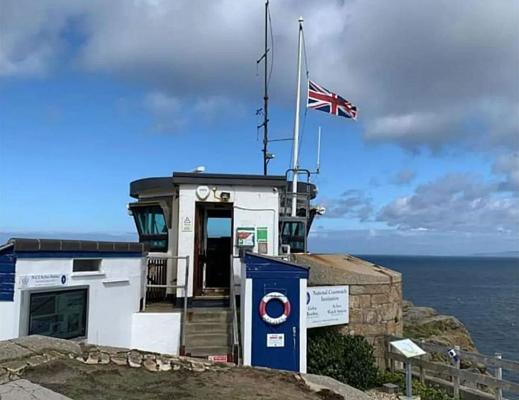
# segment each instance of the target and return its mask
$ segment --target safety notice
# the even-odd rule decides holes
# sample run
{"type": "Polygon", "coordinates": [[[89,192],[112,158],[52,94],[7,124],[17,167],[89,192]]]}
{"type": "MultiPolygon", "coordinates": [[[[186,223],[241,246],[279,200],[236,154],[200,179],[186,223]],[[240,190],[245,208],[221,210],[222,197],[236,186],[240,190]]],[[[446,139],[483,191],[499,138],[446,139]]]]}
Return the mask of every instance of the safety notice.
{"type": "Polygon", "coordinates": [[[285,347],[284,334],[281,334],[276,333],[272,334],[267,334],[267,347],[285,347]]]}

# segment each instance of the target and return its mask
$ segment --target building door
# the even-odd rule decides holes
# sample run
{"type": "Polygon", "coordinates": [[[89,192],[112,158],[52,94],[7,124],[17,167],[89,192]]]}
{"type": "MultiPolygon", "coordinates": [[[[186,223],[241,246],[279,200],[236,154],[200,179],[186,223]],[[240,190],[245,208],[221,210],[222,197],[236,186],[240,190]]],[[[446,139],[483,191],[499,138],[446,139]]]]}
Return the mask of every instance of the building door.
{"type": "Polygon", "coordinates": [[[195,252],[196,256],[195,265],[195,295],[224,295],[228,293],[230,277],[230,256],[232,253],[233,211],[232,204],[224,203],[201,203],[197,203],[195,230],[195,252]]]}

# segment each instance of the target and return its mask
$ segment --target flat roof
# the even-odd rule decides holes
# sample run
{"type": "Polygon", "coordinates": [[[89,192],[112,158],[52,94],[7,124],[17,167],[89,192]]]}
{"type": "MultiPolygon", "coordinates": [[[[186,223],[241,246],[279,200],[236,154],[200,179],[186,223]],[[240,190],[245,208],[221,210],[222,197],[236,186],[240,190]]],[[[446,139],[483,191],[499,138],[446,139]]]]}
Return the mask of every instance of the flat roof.
{"type": "Polygon", "coordinates": [[[202,173],[173,172],[172,177],[155,177],[140,179],[130,183],[130,196],[136,198],[147,192],[162,191],[172,191],[176,185],[183,184],[210,185],[232,185],[239,186],[282,187],[286,185],[286,177],[281,175],[266,175],[238,174],[202,173]]]}
{"type": "Polygon", "coordinates": [[[19,238],[11,238],[4,245],[0,245],[0,253],[5,251],[24,252],[85,252],[108,253],[143,253],[145,249],[143,243],[133,242],[120,242],[100,241],[49,239],[19,238]]]}

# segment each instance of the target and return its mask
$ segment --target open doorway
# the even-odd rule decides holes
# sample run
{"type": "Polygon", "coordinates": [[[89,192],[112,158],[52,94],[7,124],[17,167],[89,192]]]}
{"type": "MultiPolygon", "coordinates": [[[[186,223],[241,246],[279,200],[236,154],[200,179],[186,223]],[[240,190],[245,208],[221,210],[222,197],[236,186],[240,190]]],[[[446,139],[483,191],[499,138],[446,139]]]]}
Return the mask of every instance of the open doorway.
{"type": "Polygon", "coordinates": [[[228,294],[230,278],[230,255],[232,254],[233,210],[232,204],[226,203],[208,203],[198,202],[196,206],[195,237],[195,296],[216,296],[228,294]]]}

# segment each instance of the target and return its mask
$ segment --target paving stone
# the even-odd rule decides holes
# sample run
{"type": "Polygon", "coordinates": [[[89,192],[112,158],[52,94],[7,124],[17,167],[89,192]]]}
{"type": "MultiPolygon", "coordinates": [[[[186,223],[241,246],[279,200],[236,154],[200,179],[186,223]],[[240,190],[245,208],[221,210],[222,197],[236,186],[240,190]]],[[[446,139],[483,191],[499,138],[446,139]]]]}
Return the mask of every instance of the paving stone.
{"type": "Polygon", "coordinates": [[[24,370],[28,365],[26,361],[22,360],[14,360],[8,362],[2,363],[1,367],[6,369],[8,372],[12,373],[17,374],[24,370]]]}
{"type": "Polygon", "coordinates": [[[11,342],[38,353],[46,353],[50,350],[53,350],[63,354],[73,353],[79,355],[82,353],[80,345],[73,341],[62,339],[54,338],[38,335],[33,335],[31,336],[27,336],[12,340],[11,342]]]}
{"type": "Polygon", "coordinates": [[[95,365],[99,363],[100,352],[95,351],[88,353],[88,357],[85,361],[85,363],[91,365],[95,365]]]}
{"type": "Polygon", "coordinates": [[[151,358],[145,358],[143,364],[144,368],[149,371],[152,372],[157,372],[159,369],[157,364],[155,360],[151,358]]]}
{"type": "Polygon", "coordinates": [[[135,351],[131,351],[128,356],[128,365],[131,367],[136,368],[141,367],[143,357],[139,352],[135,351]]]}
{"type": "Polygon", "coordinates": [[[21,379],[0,385],[0,396],[1,400],[72,400],[67,397],[24,379],[21,379]]]}
{"type": "Polygon", "coordinates": [[[0,362],[27,357],[34,353],[30,350],[20,346],[10,341],[2,341],[0,344],[0,362]]]}
{"type": "Polygon", "coordinates": [[[32,367],[40,365],[48,361],[47,358],[41,355],[35,355],[26,359],[27,364],[32,367]]]}
{"type": "Polygon", "coordinates": [[[5,383],[9,381],[9,374],[7,370],[3,368],[0,368],[0,385],[5,383]]]}
{"type": "Polygon", "coordinates": [[[110,363],[110,356],[108,353],[102,352],[101,352],[99,356],[99,364],[105,365],[110,363]]]}
{"type": "Polygon", "coordinates": [[[126,366],[128,362],[127,360],[128,356],[126,353],[122,353],[120,354],[115,354],[110,356],[110,360],[115,364],[121,366],[126,366]]]}

